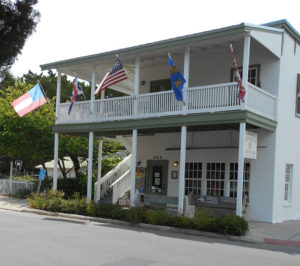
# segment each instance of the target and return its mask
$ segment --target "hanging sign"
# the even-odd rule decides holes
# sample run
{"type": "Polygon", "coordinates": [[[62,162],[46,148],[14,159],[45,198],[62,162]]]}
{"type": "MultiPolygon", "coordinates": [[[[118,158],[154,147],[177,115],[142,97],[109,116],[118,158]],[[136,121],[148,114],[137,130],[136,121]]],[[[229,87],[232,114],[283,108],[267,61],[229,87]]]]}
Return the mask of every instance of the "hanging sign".
{"type": "Polygon", "coordinates": [[[250,131],[246,131],[245,138],[245,145],[244,154],[244,158],[251,159],[256,159],[257,155],[257,133],[252,132],[250,131]]]}

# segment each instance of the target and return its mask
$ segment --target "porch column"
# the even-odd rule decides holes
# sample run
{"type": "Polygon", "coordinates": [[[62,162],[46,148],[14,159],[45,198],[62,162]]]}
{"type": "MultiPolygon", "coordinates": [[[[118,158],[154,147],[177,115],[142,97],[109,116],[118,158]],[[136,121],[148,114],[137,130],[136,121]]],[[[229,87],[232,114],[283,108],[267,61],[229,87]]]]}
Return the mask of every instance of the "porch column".
{"type": "Polygon", "coordinates": [[[134,94],[135,98],[134,103],[134,116],[137,116],[138,110],[138,103],[137,98],[139,94],[139,90],[140,74],[140,56],[138,55],[136,56],[135,69],[135,73],[134,90],[134,94]]]}
{"type": "Polygon", "coordinates": [[[59,133],[57,132],[55,132],[54,139],[54,162],[53,179],[53,190],[57,190],[57,180],[58,172],[57,174],[58,166],[57,168],[58,164],[58,155],[59,139],[59,133]]]}
{"type": "Polygon", "coordinates": [[[179,190],[178,201],[178,215],[182,215],[183,214],[184,198],[184,184],[185,186],[184,179],[185,172],[186,148],[186,142],[187,128],[186,126],[182,126],[181,129],[181,139],[180,158],[180,163],[179,182],[179,187],[178,192],[179,190]]]}
{"type": "Polygon", "coordinates": [[[99,185],[99,194],[98,192],[99,198],[95,200],[98,201],[100,200],[100,183],[101,179],[102,163],[102,156],[103,144],[103,140],[101,139],[99,140],[98,151],[98,164],[97,177],[97,181],[99,185]]]}
{"type": "Polygon", "coordinates": [[[136,167],[136,163],[137,145],[137,129],[133,129],[132,136],[132,150],[131,167],[131,181],[130,198],[130,206],[133,207],[135,206],[135,181],[136,175],[135,171],[136,167]]]}
{"type": "Polygon", "coordinates": [[[243,186],[243,182],[244,162],[244,154],[245,138],[246,124],[247,123],[244,122],[240,123],[239,140],[238,162],[238,174],[237,189],[236,208],[236,215],[241,216],[242,216],[242,204],[243,186]]]}
{"type": "Polygon", "coordinates": [[[91,201],[92,191],[92,175],[93,157],[93,147],[94,133],[95,132],[91,131],[89,133],[89,142],[88,159],[88,174],[87,191],[87,201],[89,202],[91,201]]]}
{"type": "MultiPolygon", "coordinates": [[[[54,145],[54,160],[53,179],[53,190],[57,190],[57,179],[58,175],[57,171],[58,167],[58,156],[59,138],[59,133],[57,132],[55,132],[54,145]]],[[[58,120],[59,106],[60,102],[61,88],[61,72],[58,68],[57,70],[57,84],[56,103],[56,120],[58,120]]]]}
{"type": "Polygon", "coordinates": [[[188,105],[187,99],[188,100],[187,90],[189,86],[189,75],[190,57],[190,47],[186,47],[184,53],[184,77],[186,81],[184,84],[183,89],[183,100],[184,104],[183,109],[183,113],[186,114],[188,105]]]}
{"type": "Polygon", "coordinates": [[[90,107],[90,120],[93,120],[94,116],[94,104],[95,98],[94,94],[95,88],[96,70],[96,69],[94,66],[92,70],[91,81],[91,90],[90,107]]]}
{"type": "Polygon", "coordinates": [[[250,37],[249,35],[244,37],[244,41],[243,58],[243,73],[242,82],[245,88],[246,92],[244,104],[245,104],[245,108],[247,108],[247,96],[248,78],[249,63],[250,53],[250,37]]]}

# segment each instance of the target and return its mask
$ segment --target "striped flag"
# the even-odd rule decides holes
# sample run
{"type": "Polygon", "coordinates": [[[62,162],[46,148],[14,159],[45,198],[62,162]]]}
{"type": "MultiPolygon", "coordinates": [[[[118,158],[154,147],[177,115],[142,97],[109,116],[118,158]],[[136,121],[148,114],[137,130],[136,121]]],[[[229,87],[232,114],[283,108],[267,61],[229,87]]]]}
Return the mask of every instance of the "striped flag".
{"type": "Polygon", "coordinates": [[[47,102],[47,101],[38,83],[33,88],[20,97],[15,100],[11,104],[19,116],[19,117],[23,117],[23,116],[41,106],[47,102]]]}
{"type": "Polygon", "coordinates": [[[232,53],[234,73],[235,77],[240,89],[239,91],[238,98],[242,100],[243,100],[244,97],[246,93],[244,86],[243,86],[241,78],[239,73],[236,59],[232,44],[230,44],[231,53],[232,53]]]}
{"type": "Polygon", "coordinates": [[[110,70],[105,76],[95,91],[94,94],[95,95],[99,94],[102,91],[111,86],[128,78],[124,70],[120,60],[118,58],[110,70]]]}

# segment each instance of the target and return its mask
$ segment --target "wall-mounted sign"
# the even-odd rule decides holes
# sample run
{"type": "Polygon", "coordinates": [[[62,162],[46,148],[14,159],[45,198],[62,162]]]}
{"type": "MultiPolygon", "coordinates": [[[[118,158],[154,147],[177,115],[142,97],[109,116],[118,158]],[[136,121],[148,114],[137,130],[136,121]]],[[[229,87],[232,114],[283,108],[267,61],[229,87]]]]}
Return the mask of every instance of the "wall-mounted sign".
{"type": "Polygon", "coordinates": [[[244,158],[251,159],[256,159],[257,155],[257,133],[252,132],[250,131],[246,131],[245,138],[245,145],[244,154],[244,158]]]}

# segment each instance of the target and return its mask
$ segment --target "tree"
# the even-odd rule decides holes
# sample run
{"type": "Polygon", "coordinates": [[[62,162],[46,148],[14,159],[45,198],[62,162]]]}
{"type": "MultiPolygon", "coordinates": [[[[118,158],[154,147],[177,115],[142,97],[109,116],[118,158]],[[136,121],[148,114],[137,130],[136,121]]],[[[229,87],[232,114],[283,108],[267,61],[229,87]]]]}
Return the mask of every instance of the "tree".
{"type": "Polygon", "coordinates": [[[27,38],[32,34],[35,29],[40,17],[40,13],[32,7],[37,4],[37,0],[18,0],[14,1],[4,0],[0,0],[0,73],[8,69],[14,62],[18,54],[20,54],[23,47],[27,38]]]}

